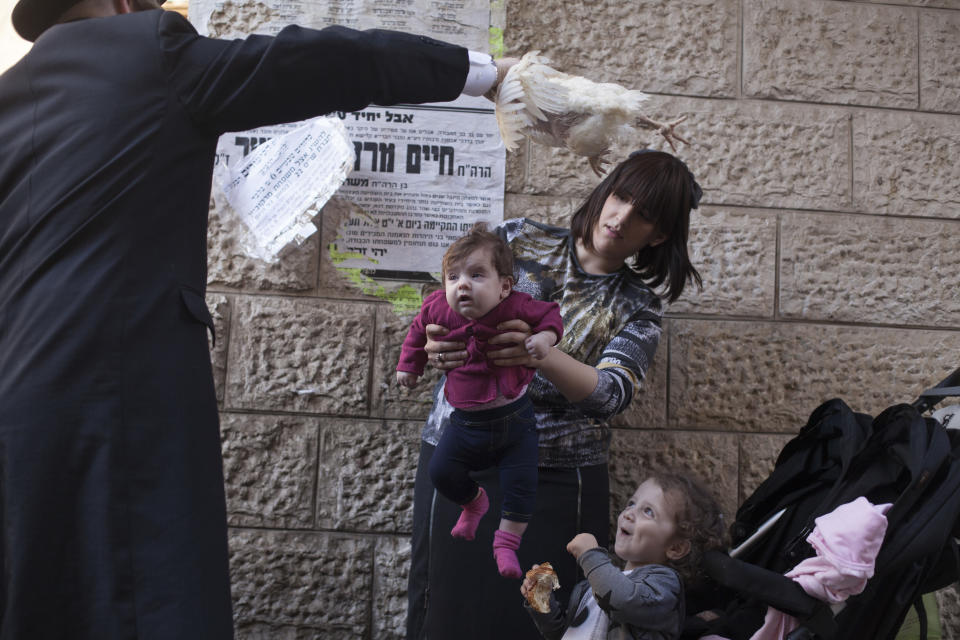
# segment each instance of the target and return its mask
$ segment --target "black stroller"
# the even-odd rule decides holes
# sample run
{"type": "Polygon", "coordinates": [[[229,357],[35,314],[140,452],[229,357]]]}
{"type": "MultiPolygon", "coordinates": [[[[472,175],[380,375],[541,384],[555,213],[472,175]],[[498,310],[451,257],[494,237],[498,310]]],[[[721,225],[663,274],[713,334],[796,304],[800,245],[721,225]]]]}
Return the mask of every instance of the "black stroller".
{"type": "Polygon", "coordinates": [[[853,412],[842,400],[831,400],[817,408],[799,434],[782,449],[773,472],[739,508],[731,530],[731,553],[710,552],[704,559],[704,570],[714,583],[711,593],[694,595],[687,612],[709,609],[720,616],[710,622],[691,616],[683,638],[714,634],[732,640],[747,640],[762,626],[768,606],[794,617],[800,625],[786,637],[790,640],[888,640],[894,638],[911,605],[918,608],[921,637],[926,638],[926,620],[920,599],[923,594],[951,585],[960,575],[957,537],[960,533],[960,429],[946,429],[937,418],[923,416],[946,397],[960,396],[960,368],[935,387],[922,393],[914,403],[892,406],[875,417],[853,412]],[[797,583],[782,575],[816,552],[806,540],[817,518],[863,495],[873,504],[893,503],[887,514],[887,529],[875,563],[875,571],[862,592],[833,607],[808,595],[797,583]]]}

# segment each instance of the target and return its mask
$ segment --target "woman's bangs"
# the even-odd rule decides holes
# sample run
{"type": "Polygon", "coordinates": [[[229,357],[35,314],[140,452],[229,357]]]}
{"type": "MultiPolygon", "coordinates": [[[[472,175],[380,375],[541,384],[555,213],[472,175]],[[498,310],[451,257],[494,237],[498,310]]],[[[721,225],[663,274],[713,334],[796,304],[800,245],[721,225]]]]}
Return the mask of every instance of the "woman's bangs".
{"type": "Polygon", "coordinates": [[[633,212],[640,216],[645,221],[656,224],[665,208],[665,190],[658,187],[656,178],[652,181],[645,171],[624,171],[614,185],[611,191],[620,199],[633,205],[633,212]]]}

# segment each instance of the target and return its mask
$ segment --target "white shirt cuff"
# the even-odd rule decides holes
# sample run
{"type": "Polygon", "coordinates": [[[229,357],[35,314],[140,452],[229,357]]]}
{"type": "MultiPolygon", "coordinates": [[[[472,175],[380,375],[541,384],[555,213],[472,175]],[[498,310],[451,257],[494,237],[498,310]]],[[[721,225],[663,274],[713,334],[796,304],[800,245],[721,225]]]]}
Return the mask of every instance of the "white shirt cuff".
{"type": "Polygon", "coordinates": [[[469,53],[469,61],[470,65],[467,77],[462,93],[471,96],[480,96],[487,92],[495,83],[497,78],[497,70],[490,55],[470,50],[469,53]]]}

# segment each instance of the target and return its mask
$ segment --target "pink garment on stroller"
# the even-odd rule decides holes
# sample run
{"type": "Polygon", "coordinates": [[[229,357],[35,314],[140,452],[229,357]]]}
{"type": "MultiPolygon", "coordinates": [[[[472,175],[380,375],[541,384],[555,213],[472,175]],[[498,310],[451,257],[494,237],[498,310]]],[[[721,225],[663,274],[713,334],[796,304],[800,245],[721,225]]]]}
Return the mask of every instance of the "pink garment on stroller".
{"type": "MultiPolygon", "coordinates": [[[[868,579],[873,576],[875,560],[883,541],[887,526],[886,513],[892,504],[873,505],[863,496],[840,506],[830,513],[816,518],[814,530],[806,539],[817,552],[817,556],[806,559],[784,575],[798,582],[809,595],[831,604],[843,602],[848,597],[862,592],[868,579]]],[[[750,640],[779,640],[799,626],[794,618],[771,607],[767,611],[763,626],[752,636],[750,640]]]]}

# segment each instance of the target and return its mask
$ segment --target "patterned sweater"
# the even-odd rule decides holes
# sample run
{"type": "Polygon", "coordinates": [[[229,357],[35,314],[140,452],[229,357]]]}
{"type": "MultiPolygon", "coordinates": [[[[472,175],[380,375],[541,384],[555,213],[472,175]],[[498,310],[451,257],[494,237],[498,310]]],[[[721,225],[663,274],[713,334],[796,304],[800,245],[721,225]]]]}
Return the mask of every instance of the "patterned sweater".
{"type": "MultiPolygon", "coordinates": [[[[653,357],[661,335],[662,304],[659,297],[627,265],[614,274],[599,275],[586,273],[579,265],[570,229],[554,227],[523,218],[505,221],[496,231],[510,244],[515,260],[515,289],[538,299],[559,303],[565,334],[557,347],[580,361],[599,368],[599,382],[588,397],[576,403],[569,402],[548,380],[538,373],[527,389],[535,408],[540,438],[540,466],[552,468],[584,466],[606,463],[610,440],[609,419],[627,407],[638,389],[653,357]]],[[[436,445],[453,409],[444,399],[442,379],[434,390],[434,404],[421,435],[426,442],[436,445]]]]}

